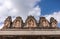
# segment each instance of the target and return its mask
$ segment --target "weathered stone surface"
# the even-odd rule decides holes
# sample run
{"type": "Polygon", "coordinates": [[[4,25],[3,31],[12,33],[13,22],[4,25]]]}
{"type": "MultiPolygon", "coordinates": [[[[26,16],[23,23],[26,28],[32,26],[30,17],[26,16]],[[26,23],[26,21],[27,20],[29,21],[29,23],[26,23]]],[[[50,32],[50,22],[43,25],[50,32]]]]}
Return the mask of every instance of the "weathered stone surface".
{"type": "Polygon", "coordinates": [[[39,23],[36,22],[35,18],[33,16],[28,16],[28,18],[26,19],[26,21],[25,21],[25,26],[22,19],[20,16],[16,17],[16,19],[13,21],[13,23],[12,22],[11,16],[8,16],[4,22],[4,27],[3,27],[4,30],[0,30],[0,39],[60,39],[60,29],[41,29],[39,28],[39,29],[31,29],[32,28],[38,27],[38,25],[39,25],[39,27],[45,27],[46,28],[51,26],[51,28],[53,27],[54,28],[54,27],[57,27],[57,21],[53,17],[50,18],[50,24],[47,19],[47,21],[45,17],[40,17],[40,19],[39,19],[39,23]],[[22,28],[23,26],[24,25],[24,27],[28,27],[29,29],[19,29],[22,28]],[[9,29],[9,28],[13,28],[13,29],[9,29]],[[39,24],[37,25],[37,24],[39,24]]]}
{"type": "Polygon", "coordinates": [[[23,21],[21,17],[20,16],[16,17],[16,19],[12,22],[11,16],[8,16],[4,22],[4,26],[3,29],[11,28],[15,29],[26,28],[31,28],[29,29],[33,28],[33,29],[37,28],[38,29],[43,28],[48,29],[49,27],[49,29],[57,27],[57,23],[56,18],[55,20],[52,16],[50,19],[50,23],[45,17],[40,17],[39,22],[38,24],[36,20],[34,17],[35,16],[28,16],[24,24],[23,21]]]}
{"type": "Polygon", "coordinates": [[[27,27],[32,28],[37,27],[37,23],[34,17],[32,16],[28,16],[25,22],[25,26],[23,27],[27,27]]]}
{"type": "Polygon", "coordinates": [[[3,29],[11,28],[12,23],[12,19],[11,16],[8,16],[4,22],[4,26],[3,29]]]}
{"type": "Polygon", "coordinates": [[[39,27],[49,27],[50,26],[48,20],[44,17],[40,17],[39,22],[39,27]]]}
{"type": "Polygon", "coordinates": [[[56,18],[55,20],[52,16],[50,19],[50,25],[52,28],[57,27],[57,23],[56,18]]]}
{"type": "Polygon", "coordinates": [[[19,28],[23,27],[23,21],[21,17],[19,15],[18,18],[17,16],[15,20],[14,20],[12,24],[12,28],[15,28],[19,29],[19,28]]]}

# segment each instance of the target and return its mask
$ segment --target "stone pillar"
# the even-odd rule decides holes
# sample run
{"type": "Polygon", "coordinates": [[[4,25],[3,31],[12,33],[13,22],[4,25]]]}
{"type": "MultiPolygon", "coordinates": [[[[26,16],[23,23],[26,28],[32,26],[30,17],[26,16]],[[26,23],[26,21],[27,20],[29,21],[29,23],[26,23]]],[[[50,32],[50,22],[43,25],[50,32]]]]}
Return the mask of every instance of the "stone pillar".
{"type": "Polygon", "coordinates": [[[37,39],[42,39],[42,37],[40,36],[38,36],[37,39]]]}
{"type": "Polygon", "coordinates": [[[0,36],[0,39],[2,39],[2,36],[0,36]]]}

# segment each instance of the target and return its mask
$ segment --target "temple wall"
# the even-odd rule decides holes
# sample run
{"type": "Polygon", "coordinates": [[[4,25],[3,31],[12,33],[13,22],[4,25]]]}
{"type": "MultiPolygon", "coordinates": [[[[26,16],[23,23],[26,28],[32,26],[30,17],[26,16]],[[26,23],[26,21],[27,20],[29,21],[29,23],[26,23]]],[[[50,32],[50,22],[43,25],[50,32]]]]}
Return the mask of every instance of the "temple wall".
{"type": "Polygon", "coordinates": [[[43,36],[15,36],[11,37],[5,36],[7,37],[3,36],[0,36],[0,39],[60,39],[60,37],[55,37],[43,36]]]}
{"type": "Polygon", "coordinates": [[[4,27],[2,28],[2,31],[0,31],[0,34],[1,36],[0,36],[0,39],[59,39],[60,37],[57,36],[57,37],[51,37],[46,35],[52,35],[53,34],[53,35],[56,35],[57,34],[57,35],[60,34],[58,30],[56,30],[53,32],[53,30],[52,30],[52,33],[51,30],[50,31],[48,29],[58,29],[58,26],[57,26],[57,20],[52,17],[50,18],[50,22],[45,17],[40,17],[38,23],[37,20],[34,18],[34,16],[28,16],[27,19],[25,20],[25,22],[23,22],[23,19],[20,16],[16,17],[16,19],[13,22],[11,16],[9,16],[5,19],[5,21],[4,21],[4,27]],[[38,29],[36,31],[32,30],[32,29],[38,29]],[[23,30],[19,31],[20,29],[23,29],[23,30]],[[28,29],[28,30],[24,30],[24,29],[28,29]],[[30,32],[29,29],[31,29],[30,32]],[[45,29],[47,29],[46,31],[45,29]],[[4,36],[4,34],[6,35],[4,36]],[[14,34],[15,36],[13,36],[14,34]],[[41,32],[40,29],[41,29],[41,32]],[[9,30],[10,29],[10,31],[9,30]],[[13,30],[13,29],[15,29],[13,30]],[[18,31],[17,30],[18,29],[18,31]],[[54,33],[54,32],[56,32],[54,33]],[[45,35],[45,34],[47,34],[45,35]],[[12,29],[12,30],[11,30],[12,29]],[[43,30],[44,29],[44,30],[43,30]],[[14,31],[15,30],[15,31],[14,31]],[[7,36],[8,35],[8,36],[7,36]],[[12,35],[12,36],[11,35],[12,35]]]}

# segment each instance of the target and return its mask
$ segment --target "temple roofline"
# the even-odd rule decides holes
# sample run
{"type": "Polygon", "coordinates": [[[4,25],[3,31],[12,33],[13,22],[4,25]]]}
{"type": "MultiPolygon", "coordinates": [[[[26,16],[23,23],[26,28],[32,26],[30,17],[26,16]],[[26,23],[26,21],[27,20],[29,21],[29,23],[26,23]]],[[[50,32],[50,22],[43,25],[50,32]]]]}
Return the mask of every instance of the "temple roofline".
{"type": "Polygon", "coordinates": [[[0,30],[0,35],[60,35],[60,29],[35,29],[35,30],[23,29],[18,30],[14,29],[9,29],[5,30],[0,30]]]}
{"type": "Polygon", "coordinates": [[[5,19],[4,23],[4,27],[1,29],[10,29],[13,28],[18,29],[22,28],[20,29],[25,28],[32,29],[30,28],[35,29],[37,29],[35,27],[39,28],[37,27],[44,29],[44,28],[48,29],[52,28],[50,29],[54,28],[55,30],[58,26],[57,25],[57,20],[52,17],[51,19],[50,17],[50,22],[44,17],[40,17],[38,24],[37,21],[34,17],[35,16],[28,16],[26,20],[25,19],[25,24],[23,21],[22,17],[19,16],[17,17],[16,18],[13,22],[11,16],[9,16],[5,19]]]}

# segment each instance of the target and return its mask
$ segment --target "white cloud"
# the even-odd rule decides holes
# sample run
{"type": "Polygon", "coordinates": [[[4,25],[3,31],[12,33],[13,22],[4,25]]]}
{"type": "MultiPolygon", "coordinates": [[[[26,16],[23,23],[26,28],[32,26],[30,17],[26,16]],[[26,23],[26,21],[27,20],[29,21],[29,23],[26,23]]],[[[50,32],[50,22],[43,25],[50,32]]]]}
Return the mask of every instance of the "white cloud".
{"type": "MultiPolygon", "coordinates": [[[[24,20],[25,20],[29,13],[30,12],[34,9],[34,6],[37,5],[35,4],[41,0],[14,0],[12,1],[14,5],[14,7],[18,9],[18,13],[16,15],[14,14],[12,15],[18,16],[18,15],[22,17],[23,19],[24,20]]],[[[35,6],[35,8],[36,8],[36,7],[35,6]]],[[[39,7],[39,9],[40,9],[40,8],[39,7]]]]}
{"type": "MultiPolygon", "coordinates": [[[[2,10],[0,10],[0,16],[21,16],[22,18],[24,18],[25,21],[25,19],[27,17],[29,12],[31,12],[32,9],[34,9],[34,7],[38,1],[39,2],[40,0],[2,0],[2,2],[1,3],[2,5],[0,7],[1,7],[0,9],[2,9],[2,10]]],[[[39,8],[39,6],[37,8],[38,9],[37,11],[39,13],[38,11],[39,11],[40,8],[39,8]],[[39,8],[39,9],[38,8],[39,8]]],[[[35,10],[36,13],[36,10],[35,10]]],[[[38,15],[38,14],[37,14],[38,15]]]]}
{"type": "Polygon", "coordinates": [[[3,2],[5,3],[3,4],[6,8],[11,9],[12,7],[13,6],[11,1],[8,0],[3,2]]]}
{"type": "Polygon", "coordinates": [[[41,8],[40,10],[39,6],[37,6],[34,8],[30,11],[29,11],[28,15],[39,16],[41,15],[41,8]]]}
{"type": "Polygon", "coordinates": [[[3,25],[4,24],[0,24],[0,29],[2,29],[3,25]]]}
{"type": "Polygon", "coordinates": [[[24,19],[22,20],[25,20],[27,16],[31,13],[33,13],[31,15],[35,14],[33,15],[36,17],[38,17],[40,15],[41,9],[40,10],[39,6],[33,7],[37,4],[36,3],[40,1],[41,0],[0,0],[0,18],[1,16],[0,20],[2,20],[0,22],[4,22],[2,21],[8,16],[20,16],[24,19]]]}
{"type": "Polygon", "coordinates": [[[53,12],[53,14],[45,15],[45,16],[49,21],[50,17],[54,17],[58,22],[59,24],[60,22],[60,11],[56,12],[53,12]]]}
{"type": "Polygon", "coordinates": [[[37,6],[34,8],[30,11],[29,11],[28,15],[32,15],[33,16],[37,19],[39,19],[39,17],[41,14],[41,8],[40,10],[39,6],[37,6]]]}

